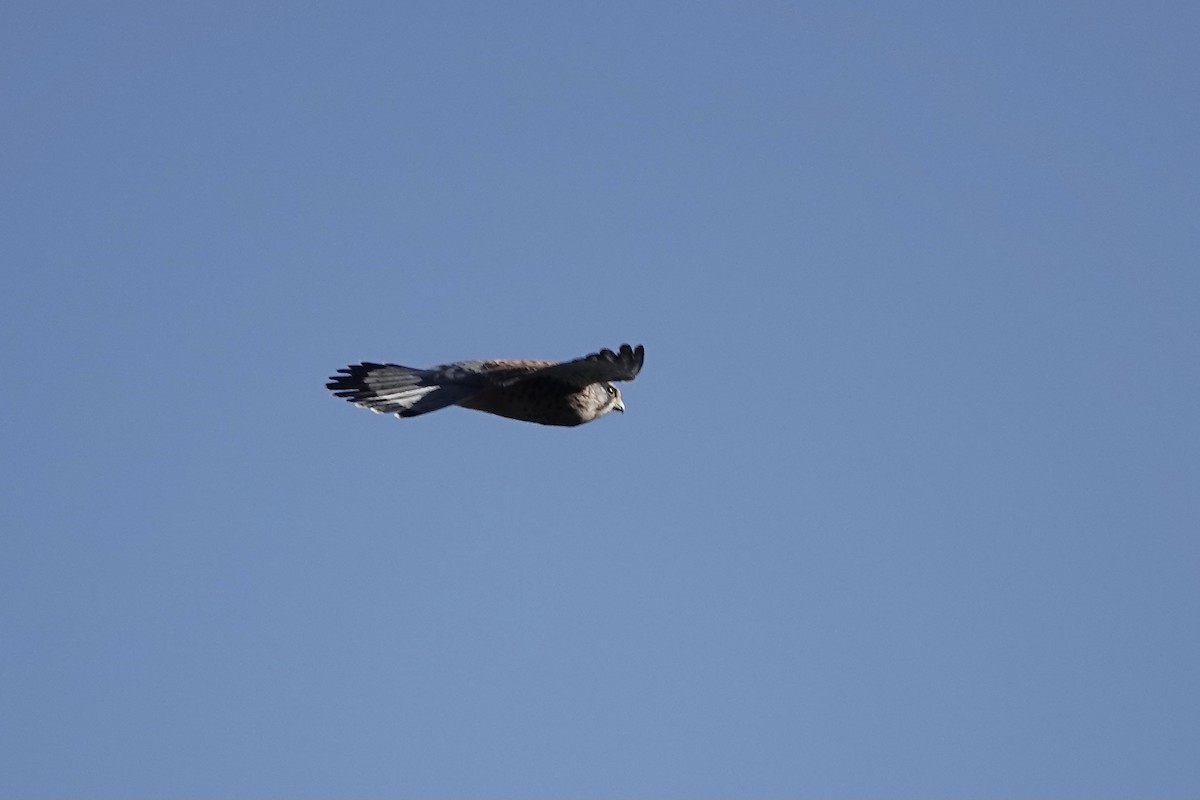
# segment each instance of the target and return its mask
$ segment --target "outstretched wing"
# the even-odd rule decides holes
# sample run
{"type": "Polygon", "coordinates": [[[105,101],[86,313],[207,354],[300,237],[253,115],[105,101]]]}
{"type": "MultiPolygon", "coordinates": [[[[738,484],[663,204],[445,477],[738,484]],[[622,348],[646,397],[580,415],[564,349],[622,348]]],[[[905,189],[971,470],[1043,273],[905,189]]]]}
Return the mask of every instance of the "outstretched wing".
{"type": "Polygon", "coordinates": [[[326,386],[335,396],[378,413],[395,414],[399,417],[412,417],[459,403],[477,393],[482,385],[477,374],[459,364],[446,365],[429,370],[414,369],[395,364],[384,364],[365,362],[338,371],[338,375],[332,376],[326,386]]]}
{"type": "Polygon", "coordinates": [[[615,381],[632,381],[642,368],[644,361],[644,348],[641,344],[635,348],[623,343],[616,352],[607,349],[570,361],[546,366],[523,375],[512,377],[505,382],[510,385],[523,380],[552,380],[580,389],[592,384],[615,381]]]}

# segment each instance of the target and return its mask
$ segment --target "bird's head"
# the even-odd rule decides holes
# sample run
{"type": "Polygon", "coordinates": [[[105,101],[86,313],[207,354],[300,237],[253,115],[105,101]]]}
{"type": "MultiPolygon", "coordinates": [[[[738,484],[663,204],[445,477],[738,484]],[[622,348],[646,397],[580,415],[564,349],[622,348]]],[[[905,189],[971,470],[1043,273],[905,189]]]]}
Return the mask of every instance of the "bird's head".
{"type": "Polygon", "coordinates": [[[586,391],[587,401],[592,420],[614,411],[624,412],[625,408],[620,390],[614,384],[607,382],[590,384],[586,391]]]}

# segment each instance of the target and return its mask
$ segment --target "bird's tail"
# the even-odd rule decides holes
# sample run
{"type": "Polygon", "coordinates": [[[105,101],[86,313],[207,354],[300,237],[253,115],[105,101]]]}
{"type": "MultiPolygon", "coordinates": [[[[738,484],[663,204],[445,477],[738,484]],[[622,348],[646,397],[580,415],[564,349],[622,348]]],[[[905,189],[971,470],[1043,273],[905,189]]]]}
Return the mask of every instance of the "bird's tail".
{"type": "Polygon", "coordinates": [[[433,370],[421,370],[398,365],[366,362],[338,370],[339,374],[331,377],[326,386],[336,396],[377,413],[394,414],[398,417],[412,417],[456,404],[468,398],[478,390],[474,387],[438,382],[440,372],[433,370]]]}

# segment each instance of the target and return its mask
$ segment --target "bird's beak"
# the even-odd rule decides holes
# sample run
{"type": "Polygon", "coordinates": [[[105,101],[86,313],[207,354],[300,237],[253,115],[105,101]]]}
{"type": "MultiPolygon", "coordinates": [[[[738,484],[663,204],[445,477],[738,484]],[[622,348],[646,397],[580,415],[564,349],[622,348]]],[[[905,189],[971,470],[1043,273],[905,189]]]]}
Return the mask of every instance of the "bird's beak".
{"type": "Polygon", "coordinates": [[[620,412],[624,413],[625,407],[622,400],[618,400],[615,405],[614,409],[620,412]]]}

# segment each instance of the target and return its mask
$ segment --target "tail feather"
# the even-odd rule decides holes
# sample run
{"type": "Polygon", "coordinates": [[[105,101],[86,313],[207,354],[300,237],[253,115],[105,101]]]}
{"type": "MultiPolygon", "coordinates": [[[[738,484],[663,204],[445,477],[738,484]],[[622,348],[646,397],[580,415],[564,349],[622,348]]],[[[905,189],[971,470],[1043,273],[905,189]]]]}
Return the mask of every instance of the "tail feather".
{"type": "Polygon", "coordinates": [[[399,365],[365,362],[338,371],[340,375],[332,376],[326,386],[335,395],[377,413],[395,414],[399,417],[412,417],[459,403],[478,391],[475,387],[438,383],[439,373],[431,370],[420,370],[399,365]]]}

